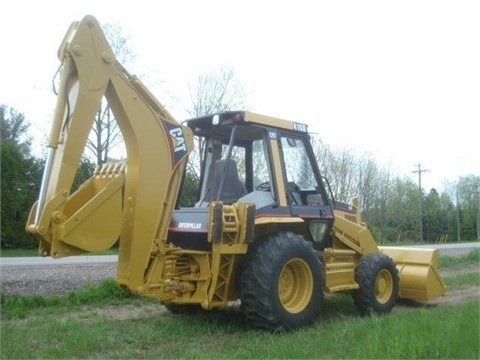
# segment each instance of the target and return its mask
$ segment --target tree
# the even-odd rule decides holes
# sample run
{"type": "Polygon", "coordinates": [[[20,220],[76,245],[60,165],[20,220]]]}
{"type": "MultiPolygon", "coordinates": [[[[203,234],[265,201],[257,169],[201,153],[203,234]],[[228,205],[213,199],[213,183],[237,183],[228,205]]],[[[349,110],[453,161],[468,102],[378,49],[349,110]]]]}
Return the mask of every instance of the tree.
{"type": "Polygon", "coordinates": [[[473,175],[470,175],[459,178],[457,183],[452,185],[455,190],[451,190],[451,192],[455,192],[455,196],[457,204],[458,219],[456,228],[461,240],[472,240],[477,238],[477,218],[480,204],[479,203],[479,192],[480,176],[473,175]]]}
{"type": "Polygon", "coordinates": [[[30,151],[31,139],[27,134],[28,129],[30,125],[25,120],[24,114],[19,113],[15,110],[4,105],[0,105],[0,135],[1,140],[15,144],[19,152],[24,155],[28,155],[30,151]]]}
{"type": "Polygon", "coordinates": [[[82,156],[73,182],[72,184],[71,193],[72,193],[78,189],[81,184],[82,184],[91,177],[95,169],[95,164],[90,161],[87,157],[83,156],[82,156]]]}
{"type": "MultiPolygon", "coordinates": [[[[87,141],[86,149],[95,159],[98,166],[109,161],[112,150],[118,148],[123,142],[123,137],[114,117],[106,100],[103,99],[96,115],[91,132],[87,141]]],[[[127,45],[128,39],[123,33],[120,26],[113,24],[105,24],[103,27],[104,32],[113,51],[118,61],[123,64],[133,61],[135,57],[132,51],[127,45]]]]}
{"type": "Polygon", "coordinates": [[[450,227],[451,227],[453,218],[453,205],[448,196],[441,196],[436,189],[432,188],[424,200],[423,217],[423,228],[424,240],[427,242],[435,242],[442,236],[447,235],[450,227]]]}
{"type": "Polygon", "coordinates": [[[342,149],[331,154],[330,166],[332,167],[331,173],[335,174],[331,181],[332,190],[336,199],[346,202],[350,202],[352,197],[356,196],[358,193],[358,182],[356,178],[356,163],[357,161],[353,151],[348,149],[342,149]]]}
{"type": "MultiPolygon", "coordinates": [[[[36,246],[38,240],[24,232],[30,210],[38,197],[44,164],[44,160],[37,159],[31,153],[31,139],[28,135],[29,124],[25,119],[24,115],[1,104],[0,109],[1,150],[0,148],[1,165],[1,248],[27,248],[36,246]]],[[[72,189],[72,192],[92,174],[94,166],[88,159],[82,158],[72,189]]]]}
{"type": "MultiPolygon", "coordinates": [[[[246,110],[245,92],[242,84],[235,74],[233,68],[223,66],[215,70],[201,74],[197,78],[195,83],[189,85],[191,106],[185,110],[192,118],[216,113],[229,110],[246,110]]],[[[196,139],[197,145],[189,158],[186,168],[180,199],[180,205],[185,206],[192,204],[197,195],[199,183],[200,171],[202,151],[203,145],[196,139]]]]}
{"type": "Polygon", "coordinates": [[[318,136],[312,134],[311,141],[312,149],[315,155],[315,158],[317,162],[321,175],[330,181],[330,177],[334,175],[331,172],[332,170],[329,165],[329,160],[331,157],[331,150],[329,146],[323,142],[323,140],[318,136]]]}
{"type": "Polygon", "coordinates": [[[246,97],[244,87],[237,77],[233,68],[223,66],[219,68],[199,75],[195,83],[189,85],[190,93],[191,107],[187,109],[187,113],[192,117],[196,117],[220,112],[228,110],[241,110],[246,108],[246,97]]]}
{"type": "Polygon", "coordinates": [[[390,172],[388,169],[379,167],[372,155],[368,154],[365,154],[358,158],[357,170],[358,174],[358,188],[357,192],[363,212],[367,212],[371,208],[376,199],[382,196],[381,190],[384,185],[387,184],[390,178],[390,172]]]}
{"type": "Polygon", "coordinates": [[[29,125],[24,116],[13,109],[9,109],[4,105],[0,105],[1,154],[1,247],[34,247],[37,241],[31,236],[26,234],[24,229],[26,224],[30,209],[37,197],[41,174],[42,162],[34,158],[30,152],[31,140],[27,133],[29,125]]]}
{"type": "MultiPolygon", "coordinates": [[[[312,146],[322,175],[328,179],[334,198],[341,201],[350,202],[353,196],[359,196],[363,221],[367,222],[370,229],[379,243],[392,242],[396,243],[417,241],[419,232],[419,210],[418,205],[420,195],[416,186],[410,179],[403,178],[394,174],[386,167],[380,167],[372,156],[367,153],[360,153],[347,149],[332,150],[329,146],[323,143],[320,138],[312,136],[312,146]]],[[[447,193],[440,194],[433,188],[429,194],[422,199],[423,205],[422,225],[424,229],[422,241],[433,242],[449,233],[451,239],[456,239],[455,230],[456,210],[453,205],[452,197],[447,193]]],[[[460,200],[458,209],[460,228],[460,232],[465,239],[473,239],[475,234],[475,225],[480,195],[480,179],[476,177],[467,177],[460,180],[459,184],[454,186],[458,191],[460,200]]]]}
{"type": "Polygon", "coordinates": [[[408,178],[402,178],[398,177],[393,179],[390,186],[385,189],[386,193],[383,202],[385,206],[379,209],[382,213],[378,214],[382,220],[380,230],[382,239],[398,243],[402,241],[413,241],[418,238],[418,233],[419,229],[418,222],[419,215],[418,206],[418,187],[408,178]]]}

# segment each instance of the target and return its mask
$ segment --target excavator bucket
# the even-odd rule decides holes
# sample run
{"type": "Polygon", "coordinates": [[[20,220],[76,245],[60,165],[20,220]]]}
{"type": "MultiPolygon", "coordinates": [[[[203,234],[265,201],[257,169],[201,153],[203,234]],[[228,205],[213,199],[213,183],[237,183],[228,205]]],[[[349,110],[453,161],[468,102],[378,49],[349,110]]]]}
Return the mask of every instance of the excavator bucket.
{"type": "Polygon", "coordinates": [[[44,256],[49,255],[56,258],[81,254],[87,252],[97,252],[109,249],[118,239],[120,234],[122,215],[122,197],[123,179],[126,169],[126,165],[116,164],[106,164],[97,169],[92,177],[80,186],[78,190],[71,195],[66,192],[61,193],[46,203],[46,208],[50,210],[52,220],[47,216],[37,225],[34,220],[37,209],[35,204],[32,210],[27,225],[27,231],[35,235],[39,240],[39,253],[44,256]],[[45,230],[51,225],[50,232],[45,230]]]}
{"type": "Polygon", "coordinates": [[[399,272],[400,283],[399,298],[425,301],[429,301],[438,297],[446,294],[446,287],[441,278],[438,268],[439,250],[433,249],[422,249],[402,247],[379,247],[379,250],[393,259],[399,272]]]}

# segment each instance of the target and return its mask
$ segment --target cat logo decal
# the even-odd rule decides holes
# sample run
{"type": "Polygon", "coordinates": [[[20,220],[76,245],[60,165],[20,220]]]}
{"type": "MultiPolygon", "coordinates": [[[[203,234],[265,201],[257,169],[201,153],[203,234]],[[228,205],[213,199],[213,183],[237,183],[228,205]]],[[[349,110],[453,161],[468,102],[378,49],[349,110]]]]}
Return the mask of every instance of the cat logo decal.
{"type": "Polygon", "coordinates": [[[172,128],[169,132],[173,139],[174,147],[174,152],[185,151],[187,150],[186,147],[185,139],[183,135],[182,129],[179,127],[175,127],[177,128],[172,128]]]}

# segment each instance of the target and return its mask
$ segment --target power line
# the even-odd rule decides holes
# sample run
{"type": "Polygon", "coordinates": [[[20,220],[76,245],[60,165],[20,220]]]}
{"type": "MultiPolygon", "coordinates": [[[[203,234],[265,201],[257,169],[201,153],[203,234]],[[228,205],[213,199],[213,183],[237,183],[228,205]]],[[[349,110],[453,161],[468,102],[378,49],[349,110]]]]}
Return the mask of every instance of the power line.
{"type": "Polygon", "coordinates": [[[420,220],[420,241],[423,242],[423,216],[422,201],[423,196],[421,182],[422,173],[429,171],[428,169],[422,169],[420,163],[413,165],[417,167],[417,170],[412,171],[412,173],[418,173],[418,178],[419,196],[419,200],[420,220]]]}

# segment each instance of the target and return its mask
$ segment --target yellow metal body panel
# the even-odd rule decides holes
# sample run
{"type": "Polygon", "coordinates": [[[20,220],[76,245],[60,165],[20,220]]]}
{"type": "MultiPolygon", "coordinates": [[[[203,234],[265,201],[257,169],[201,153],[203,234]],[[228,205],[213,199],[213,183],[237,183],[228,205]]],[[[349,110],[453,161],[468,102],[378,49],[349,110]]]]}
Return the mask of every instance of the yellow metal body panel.
{"type": "MultiPolygon", "coordinates": [[[[287,198],[285,190],[282,179],[283,179],[283,175],[281,166],[275,166],[275,172],[274,176],[279,183],[278,188],[278,198],[279,206],[287,206],[287,198]]],[[[276,164],[280,164],[282,163],[278,146],[278,141],[275,139],[270,139],[271,146],[272,152],[272,163],[276,164]]]]}
{"type": "MultiPolygon", "coordinates": [[[[246,253],[248,248],[247,241],[249,228],[253,228],[253,219],[248,219],[248,213],[253,210],[253,205],[245,204],[224,205],[220,202],[212,202],[210,209],[210,216],[209,223],[219,227],[220,234],[212,245],[212,252],[187,250],[173,247],[163,246],[152,258],[148,278],[140,294],[146,296],[158,298],[168,303],[181,304],[200,304],[204,309],[223,308],[231,301],[236,300],[236,291],[234,279],[238,256],[246,253]],[[217,214],[213,209],[220,210],[217,214]]],[[[216,233],[213,229],[209,234],[216,233]]]]}
{"type": "Polygon", "coordinates": [[[325,286],[325,290],[330,293],[334,292],[347,291],[358,289],[358,285],[355,281],[355,268],[358,263],[360,256],[356,251],[349,249],[341,249],[327,248],[322,254],[325,266],[325,278],[326,282],[325,286]]]}
{"type": "Polygon", "coordinates": [[[338,215],[338,211],[334,210],[335,219],[332,232],[333,232],[334,237],[350,248],[361,254],[365,254],[378,252],[378,248],[372,235],[368,229],[360,224],[351,221],[338,215]]]}
{"type": "Polygon", "coordinates": [[[296,217],[277,217],[264,216],[257,218],[255,221],[255,225],[261,225],[280,224],[304,224],[304,220],[300,218],[296,217]]]}
{"type": "Polygon", "coordinates": [[[344,244],[349,248],[354,250],[360,254],[365,254],[378,252],[378,248],[375,240],[366,225],[361,218],[359,203],[358,198],[354,198],[352,202],[356,209],[355,213],[348,212],[336,209],[334,211],[335,220],[332,231],[334,238],[344,244]]]}
{"type": "Polygon", "coordinates": [[[306,124],[293,122],[291,121],[269,116],[259,114],[251,112],[245,112],[245,121],[270,126],[277,128],[280,128],[288,130],[296,130],[306,132],[308,128],[306,124]]]}

